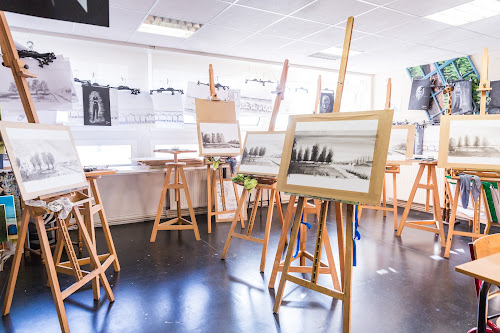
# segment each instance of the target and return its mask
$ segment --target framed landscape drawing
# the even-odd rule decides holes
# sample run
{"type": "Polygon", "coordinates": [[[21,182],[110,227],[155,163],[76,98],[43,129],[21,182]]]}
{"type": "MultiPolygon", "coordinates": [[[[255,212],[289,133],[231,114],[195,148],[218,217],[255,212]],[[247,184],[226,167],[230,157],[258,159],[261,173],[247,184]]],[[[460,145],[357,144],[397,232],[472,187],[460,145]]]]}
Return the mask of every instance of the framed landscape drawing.
{"type": "Polygon", "coordinates": [[[500,171],[500,115],[458,115],[454,116],[445,116],[441,117],[439,150],[438,167],[462,169],[475,169],[496,171],[500,171]]]}
{"type": "Polygon", "coordinates": [[[303,196],[316,197],[372,205],[379,205],[380,201],[392,124],[393,110],[290,116],[279,173],[277,186],[278,190],[303,196]]]}
{"type": "Polygon", "coordinates": [[[387,164],[408,164],[412,162],[407,161],[412,158],[414,154],[415,130],[415,125],[394,125],[393,124],[389,143],[389,147],[387,160],[387,164]]]}
{"type": "Polygon", "coordinates": [[[285,140],[286,132],[276,132],[272,131],[266,132],[262,131],[248,132],[247,131],[244,146],[238,173],[258,175],[263,175],[276,177],[278,175],[282,156],[283,147],[285,140]]]}
{"type": "Polygon", "coordinates": [[[30,200],[42,195],[53,194],[87,186],[87,181],[74,144],[70,128],[66,126],[4,122],[0,122],[0,132],[6,147],[9,159],[23,200],[30,200]]]}
{"type": "Polygon", "coordinates": [[[225,122],[201,121],[197,124],[200,156],[235,156],[241,154],[241,145],[239,125],[238,122],[225,122]]]}

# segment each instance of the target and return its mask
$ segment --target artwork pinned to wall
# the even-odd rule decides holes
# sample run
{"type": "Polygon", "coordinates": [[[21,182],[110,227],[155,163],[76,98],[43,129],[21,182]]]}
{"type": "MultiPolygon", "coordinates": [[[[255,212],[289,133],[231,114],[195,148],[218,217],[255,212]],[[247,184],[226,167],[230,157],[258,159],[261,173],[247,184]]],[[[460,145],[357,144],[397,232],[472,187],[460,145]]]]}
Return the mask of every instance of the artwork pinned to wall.
{"type": "Polygon", "coordinates": [[[7,196],[0,196],[0,205],[3,205],[5,210],[5,214],[7,230],[9,240],[17,239],[18,235],[18,224],[15,203],[14,198],[11,194],[7,196]]]}
{"type": "Polygon", "coordinates": [[[452,99],[451,114],[455,115],[466,114],[472,114],[474,109],[472,97],[472,82],[470,81],[460,80],[453,83],[454,89],[452,92],[452,99]]]}
{"type": "Polygon", "coordinates": [[[274,97],[272,93],[275,87],[273,84],[263,84],[251,82],[247,82],[241,86],[241,89],[239,99],[239,112],[247,114],[270,114],[272,113],[274,97]]]}
{"type": "Polygon", "coordinates": [[[425,126],[418,124],[415,128],[415,142],[414,147],[415,145],[414,154],[418,155],[422,155],[423,153],[424,132],[424,130],[425,126]]]}
{"type": "MultiPolygon", "coordinates": [[[[71,126],[80,126],[85,125],[83,87],[85,86],[75,81],[74,85],[74,96],[72,96],[72,108],[69,109],[67,125],[71,126]]],[[[109,105],[111,120],[111,126],[115,126],[119,124],[118,107],[118,90],[114,89],[109,89],[109,105]]],[[[89,113],[86,115],[90,117],[89,113]]]]}
{"type": "Polygon", "coordinates": [[[273,176],[278,176],[286,132],[247,132],[245,140],[244,147],[238,173],[249,174],[273,176]]]}
{"type": "Polygon", "coordinates": [[[331,113],[333,112],[334,100],[334,93],[332,92],[321,92],[320,102],[319,109],[319,113],[331,113]]]}
{"type": "Polygon", "coordinates": [[[392,127],[390,139],[389,143],[389,147],[387,160],[387,164],[403,164],[408,163],[408,160],[412,158],[414,153],[415,129],[415,125],[393,125],[392,127]]]}
{"type": "Polygon", "coordinates": [[[429,106],[431,90],[431,79],[413,79],[412,84],[408,109],[411,110],[428,110],[429,106]]]}
{"type": "Polygon", "coordinates": [[[500,80],[496,81],[492,81],[491,80],[490,85],[492,89],[489,93],[489,98],[490,98],[487,105],[487,113],[492,114],[500,114],[500,80]]]}
{"type": "Polygon", "coordinates": [[[498,129],[500,128],[500,115],[467,115],[463,116],[449,116],[442,118],[441,123],[438,166],[446,168],[462,168],[500,171],[500,133],[498,129]]]}
{"type": "Polygon", "coordinates": [[[111,126],[110,89],[107,87],[103,87],[87,85],[83,85],[82,88],[83,113],[84,119],[84,125],[101,126],[111,126]]]}
{"type": "Polygon", "coordinates": [[[87,186],[87,183],[70,130],[68,126],[1,122],[0,131],[9,155],[9,159],[19,187],[23,200],[33,199],[41,195],[46,195],[87,186]]]}
{"type": "Polygon", "coordinates": [[[301,195],[326,198],[373,205],[379,203],[386,163],[390,135],[392,124],[393,110],[323,114],[308,116],[292,116],[289,123],[278,178],[278,190],[301,195]]]}
{"type": "Polygon", "coordinates": [[[8,240],[8,232],[6,214],[5,209],[5,205],[0,205],[0,243],[7,242],[8,240]]]}
{"type": "Polygon", "coordinates": [[[183,114],[182,99],[182,95],[178,93],[172,94],[168,92],[164,92],[160,93],[154,92],[151,96],[154,110],[155,122],[155,127],[170,128],[182,128],[184,123],[183,114]]]}
{"type": "Polygon", "coordinates": [[[238,122],[229,123],[211,122],[198,122],[198,135],[200,156],[233,156],[241,154],[240,133],[238,122]]]}

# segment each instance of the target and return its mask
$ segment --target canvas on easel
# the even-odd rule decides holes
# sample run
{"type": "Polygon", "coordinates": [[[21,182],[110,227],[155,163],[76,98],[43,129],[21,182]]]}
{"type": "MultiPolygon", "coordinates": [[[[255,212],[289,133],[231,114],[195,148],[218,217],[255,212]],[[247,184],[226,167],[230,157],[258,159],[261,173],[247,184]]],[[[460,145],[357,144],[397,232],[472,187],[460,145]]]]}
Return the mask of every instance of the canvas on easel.
{"type": "Polygon", "coordinates": [[[251,132],[247,132],[240,164],[239,166],[238,173],[255,175],[259,175],[277,177],[279,170],[285,138],[286,131],[270,131],[266,132],[262,131],[253,131],[251,132]]]}
{"type": "Polygon", "coordinates": [[[238,122],[203,121],[197,123],[200,156],[233,156],[240,155],[241,149],[240,131],[238,122]]]}

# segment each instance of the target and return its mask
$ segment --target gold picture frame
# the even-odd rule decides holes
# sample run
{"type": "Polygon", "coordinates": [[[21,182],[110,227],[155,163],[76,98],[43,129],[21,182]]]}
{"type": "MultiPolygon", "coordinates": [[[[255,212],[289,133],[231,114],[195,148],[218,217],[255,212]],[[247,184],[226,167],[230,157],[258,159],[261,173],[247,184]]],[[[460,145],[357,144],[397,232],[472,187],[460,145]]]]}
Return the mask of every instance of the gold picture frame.
{"type": "Polygon", "coordinates": [[[0,121],[0,132],[8,154],[11,166],[23,200],[28,200],[51,194],[55,194],[87,187],[88,185],[69,126],[10,122],[0,121]]]}
{"type": "Polygon", "coordinates": [[[391,136],[389,142],[389,148],[388,152],[387,165],[396,165],[409,164],[413,163],[409,160],[414,156],[415,134],[416,126],[411,124],[407,125],[392,125],[391,136]],[[391,139],[393,139],[396,133],[395,130],[407,130],[406,140],[405,141],[406,149],[404,157],[404,160],[391,159],[391,139]]]}
{"type": "Polygon", "coordinates": [[[197,131],[199,147],[199,156],[236,156],[241,155],[241,140],[239,122],[237,121],[197,121],[197,131]],[[227,148],[219,147],[215,146],[222,143],[214,142],[215,147],[211,148],[204,147],[202,135],[203,130],[208,130],[212,132],[204,134],[210,134],[215,135],[219,134],[224,135],[222,141],[232,141],[237,139],[239,147],[229,147],[227,148]],[[224,139],[227,137],[231,138],[228,140],[224,139]],[[222,131],[216,133],[213,131],[222,131]]]}
{"type": "Polygon", "coordinates": [[[438,162],[438,167],[460,169],[468,169],[490,171],[500,171],[500,157],[497,158],[500,154],[496,147],[500,147],[500,136],[498,135],[500,126],[500,115],[448,115],[441,117],[438,162]]]}
{"type": "Polygon", "coordinates": [[[279,191],[296,194],[301,196],[316,197],[354,203],[379,206],[386,165],[389,140],[392,127],[393,110],[379,110],[375,111],[290,116],[278,179],[277,187],[279,191]],[[306,151],[313,142],[316,147],[316,154],[318,162],[309,162],[314,154],[309,157],[306,151]],[[296,145],[294,155],[295,161],[290,171],[294,143],[296,145]],[[324,156],[322,146],[329,149],[328,156],[324,156]],[[297,135],[297,126],[299,126],[301,134],[297,135]],[[306,150],[300,155],[305,145],[306,150]]]}
{"type": "MultiPolygon", "coordinates": [[[[283,147],[286,135],[286,131],[250,131],[246,133],[241,160],[238,166],[238,173],[249,175],[257,175],[262,176],[277,177],[279,173],[279,167],[281,160],[281,156],[283,151],[283,147]],[[274,155],[279,154],[277,168],[261,166],[251,166],[245,163],[246,157],[245,148],[249,154],[257,146],[251,147],[247,147],[249,137],[255,136],[253,141],[251,137],[252,145],[260,144],[266,149],[263,154],[274,155]],[[276,137],[275,142],[271,140],[265,140],[265,138],[255,138],[258,136],[272,136],[276,137]],[[279,153],[276,145],[279,141],[279,153]],[[267,171],[260,171],[264,169],[267,171]]],[[[273,162],[269,156],[268,160],[268,164],[276,163],[276,157],[273,162]]]]}

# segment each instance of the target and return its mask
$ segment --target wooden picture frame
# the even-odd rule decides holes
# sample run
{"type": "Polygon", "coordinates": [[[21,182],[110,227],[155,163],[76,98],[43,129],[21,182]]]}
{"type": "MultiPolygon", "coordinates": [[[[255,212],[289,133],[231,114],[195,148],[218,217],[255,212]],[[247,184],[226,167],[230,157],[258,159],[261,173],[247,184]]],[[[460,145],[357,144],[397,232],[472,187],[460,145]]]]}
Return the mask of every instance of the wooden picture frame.
{"type": "Polygon", "coordinates": [[[28,123],[6,122],[0,121],[0,133],[5,144],[11,165],[23,200],[35,199],[42,196],[70,191],[88,186],[87,182],[69,126],[55,125],[47,125],[28,123]]]}
{"type": "MultiPolygon", "coordinates": [[[[238,173],[249,175],[256,175],[273,177],[277,177],[279,173],[279,166],[281,162],[281,157],[285,140],[286,135],[286,131],[250,131],[245,133],[246,134],[242,152],[242,155],[240,163],[238,166],[238,173]],[[275,136],[277,141],[279,142],[279,157],[274,159],[278,159],[277,163],[278,167],[277,168],[267,167],[267,171],[262,171],[258,169],[266,169],[266,167],[254,167],[253,171],[251,166],[244,163],[246,158],[245,153],[246,148],[248,153],[256,147],[247,147],[249,137],[256,136],[275,136]]],[[[273,155],[278,154],[276,147],[276,142],[268,141],[265,147],[268,154],[270,150],[273,150],[273,155]]],[[[256,140],[262,140],[265,138],[256,138],[256,140]]],[[[269,161],[269,163],[276,163],[276,161],[269,161]]]]}
{"type": "Polygon", "coordinates": [[[199,99],[195,99],[196,116],[197,122],[205,122],[209,121],[222,122],[236,122],[237,120],[236,114],[235,105],[234,101],[215,101],[204,99],[199,99]]]}
{"type": "Polygon", "coordinates": [[[440,133],[438,163],[438,167],[460,169],[472,169],[488,171],[500,171],[500,151],[500,115],[448,115],[441,117],[440,126],[440,133]],[[454,141],[450,142],[452,138],[454,141]]]}
{"type": "MultiPolygon", "coordinates": [[[[221,121],[197,121],[197,129],[199,148],[199,156],[236,156],[241,155],[241,140],[239,122],[237,121],[231,121],[227,122],[221,121]],[[237,139],[239,144],[239,148],[230,149],[232,150],[231,152],[228,147],[225,151],[224,148],[219,149],[214,148],[209,151],[203,147],[202,133],[201,131],[206,124],[214,124],[209,127],[213,127],[219,130],[229,125],[234,126],[234,130],[237,130],[237,139]]],[[[235,134],[234,132],[230,134],[235,134]]]]}
{"type": "Polygon", "coordinates": [[[396,165],[409,164],[413,163],[409,160],[414,156],[415,134],[416,126],[411,124],[409,125],[392,125],[391,136],[389,142],[389,148],[388,152],[387,165],[396,165]],[[392,144],[391,139],[393,139],[398,130],[407,130],[406,141],[406,146],[404,158],[400,160],[391,158],[391,152],[392,144]]]}
{"type": "Polygon", "coordinates": [[[374,111],[290,116],[278,179],[277,190],[302,196],[316,197],[351,203],[356,203],[379,206],[387,159],[388,146],[392,127],[393,110],[380,110],[374,111]],[[301,156],[301,150],[305,145],[306,151],[313,142],[318,147],[318,142],[322,144],[316,149],[316,155],[320,154],[317,162],[308,165],[309,158],[306,152],[301,156]],[[295,146],[295,161],[292,165],[293,174],[289,173],[291,164],[294,142],[295,146]],[[321,156],[325,153],[321,147],[329,147],[328,156],[321,156]],[[296,130],[299,125],[300,131],[296,130]]]}

